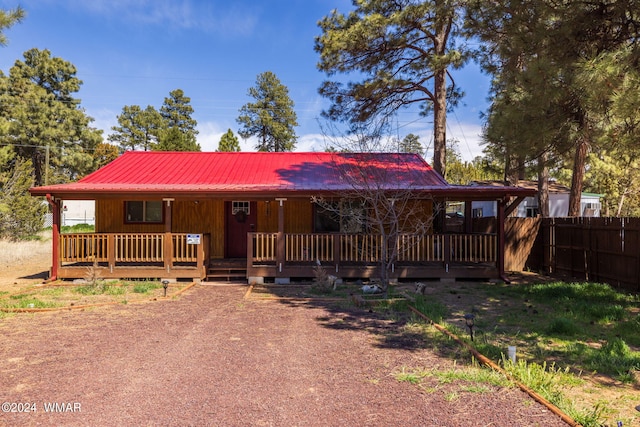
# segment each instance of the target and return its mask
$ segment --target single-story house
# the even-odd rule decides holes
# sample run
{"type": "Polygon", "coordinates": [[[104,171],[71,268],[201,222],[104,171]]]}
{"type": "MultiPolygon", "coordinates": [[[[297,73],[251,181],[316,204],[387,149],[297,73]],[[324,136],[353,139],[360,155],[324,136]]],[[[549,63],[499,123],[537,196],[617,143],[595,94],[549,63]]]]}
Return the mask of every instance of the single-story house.
{"type": "Polygon", "coordinates": [[[451,186],[418,155],[406,153],[334,153],[298,152],[276,153],[254,152],[127,152],[111,163],[76,182],[30,188],[32,196],[46,196],[54,213],[52,278],[82,278],[93,264],[103,278],[184,278],[199,280],[207,278],[240,276],[251,281],[272,280],[286,283],[290,278],[313,278],[313,268],[319,261],[333,275],[343,278],[375,278],[385,252],[382,245],[396,245],[398,256],[387,268],[393,278],[430,278],[501,277],[504,272],[503,218],[534,191],[515,187],[475,186],[451,186]],[[328,212],[328,202],[341,209],[345,200],[367,200],[361,209],[371,219],[378,205],[376,197],[414,207],[412,215],[429,225],[439,206],[448,200],[486,200],[496,202],[499,226],[496,234],[449,234],[432,226],[403,230],[393,242],[382,242],[379,234],[366,224],[352,225],[353,211],[328,212]],[[95,233],[59,233],[64,204],[71,200],[95,200],[95,233]]]}
{"type": "MultiPolygon", "coordinates": [[[[570,188],[553,181],[549,181],[549,217],[567,217],[569,205],[570,188]]],[[[582,192],[581,197],[580,216],[587,217],[600,217],[601,204],[600,199],[604,196],[600,194],[582,192]]],[[[539,203],[537,195],[525,197],[523,202],[517,207],[512,216],[519,217],[536,217],[539,213],[539,203]]],[[[471,207],[471,214],[473,218],[497,216],[497,207],[494,201],[473,201],[471,207]]],[[[532,189],[537,191],[537,181],[525,180],[520,180],[517,187],[532,189]]],[[[493,185],[504,186],[504,181],[480,181],[472,184],[482,186],[493,185]]]]}

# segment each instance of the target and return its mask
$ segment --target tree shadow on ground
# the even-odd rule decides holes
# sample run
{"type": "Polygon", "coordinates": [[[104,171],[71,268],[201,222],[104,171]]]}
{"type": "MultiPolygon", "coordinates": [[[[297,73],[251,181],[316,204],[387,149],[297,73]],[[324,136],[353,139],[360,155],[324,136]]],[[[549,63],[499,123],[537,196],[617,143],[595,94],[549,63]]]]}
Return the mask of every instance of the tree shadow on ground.
{"type": "Polygon", "coordinates": [[[274,299],[280,303],[293,307],[314,308],[320,308],[326,311],[327,315],[315,317],[316,321],[325,328],[337,330],[354,330],[365,331],[376,337],[374,346],[378,348],[399,349],[414,351],[426,349],[428,345],[425,335],[418,330],[409,328],[408,325],[412,319],[411,312],[402,312],[379,306],[374,302],[363,307],[356,307],[349,296],[350,292],[361,292],[360,287],[353,285],[341,290],[342,296],[327,295],[323,296],[310,295],[310,285],[293,284],[284,286],[261,286],[258,290],[250,299],[259,300],[263,298],[274,299]]]}

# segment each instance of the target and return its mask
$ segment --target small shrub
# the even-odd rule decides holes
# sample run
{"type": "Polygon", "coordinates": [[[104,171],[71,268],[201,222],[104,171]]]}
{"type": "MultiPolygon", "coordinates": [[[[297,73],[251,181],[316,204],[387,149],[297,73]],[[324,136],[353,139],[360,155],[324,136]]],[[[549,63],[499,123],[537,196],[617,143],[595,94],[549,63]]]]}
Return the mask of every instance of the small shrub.
{"type": "Polygon", "coordinates": [[[312,289],[317,292],[322,293],[330,293],[335,290],[336,280],[334,276],[329,275],[324,267],[318,263],[313,269],[314,275],[312,285],[312,289]]]}
{"type": "Polygon", "coordinates": [[[100,278],[99,264],[98,264],[97,260],[94,260],[93,265],[87,268],[85,274],[84,278],[87,284],[86,284],[85,288],[90,288],[83,291],[79,292],[88,295],[96,295],[103,294],[107,290],[108,286],[106,283],[106,281],[100,278]]]}

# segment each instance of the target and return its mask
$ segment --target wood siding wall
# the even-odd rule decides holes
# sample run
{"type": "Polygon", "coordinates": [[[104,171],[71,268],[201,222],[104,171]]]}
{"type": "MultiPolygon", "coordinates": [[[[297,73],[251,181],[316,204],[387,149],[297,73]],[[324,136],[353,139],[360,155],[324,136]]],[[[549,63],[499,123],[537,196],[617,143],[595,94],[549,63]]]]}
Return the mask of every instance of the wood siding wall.
{"type": "MultiPolygon", "coordinates": [[[[289,199],[284,202],[284,213],[285,233],[311,233],[313,229],[313,205],[307,197],[303,199],[289,199]]],[[[269,202],[261,201],[257,203],[258,214],[256,227],[258,232],[267,233],[274,233],[278,231],[278,218],[279,202],[274,200],[269,202]]]]}
{"type": "Polygon", "coordinates": [[[165,231],[164,224],[146,224],[140,223],[128,224],[124,222],[125,211],[124,204],[124,200],[96,200],[96,220],[95,231],[98,233],[156,233],[165,231]]]}
{"type": "Polygon", "coordinates": [[[198,233],[210,235],[210,256],[217,259],[224,258],[225,226],[224,200],[213,199],[213,200],[201,200],[197,204],[193,201],[178,201],[174,202],[172,214],[172,232],[181,233],[198,233]]]}
{"type": "MultiPolygon", "coordinates": [[[[225,234],[224,219],[224,200],[204,200],[197,203],[193,201],[172,201],[172,217],[171,232],[178,233],[208,234],[211,236],[210,243],[210,257],[215,258],[224,258],[224,238],[225,234]]],[[[128,224],[124,222],[124,200],[96,200],[96,233],[146,233],[165,232],[165,224],[128,224]]]]}
{"type": "MultiPolygon", "coordinates": [[[[223,199],[208,199],[210,200],[188,201],[172,201],[172,217],[171,232],[178,233],[197,233],[210,235],[210,257],[215,258],[224,258],[225,252],[224,244],[225,240],[225,205],[223,199]]],[[[160,233],[165,231],[165,224],[128,224],[124,222],[124,200],[96,200],[96,223],[95,232],[100,233],[160,233]]],[[[314,207],[309,198],[296,199],[290,198],[284,202],[284,233],[313,233],[313,217],[314,207]]],[[[257,212],[256,231],[262,233],[274,233],[278,231],[278,221],[279,201],[257,201],[257,212]]],[[[417,201],[415,212],[421,212],[427,219],[431,216],[433,209],[430,201],[417,201]]]]}
{"type": "Polygon", "coordinates": [[[278,201],[259,201],[257,204],[257,221],[256,228],[258,232],[272,233],[277,232],[278,226],[278,201]]]}

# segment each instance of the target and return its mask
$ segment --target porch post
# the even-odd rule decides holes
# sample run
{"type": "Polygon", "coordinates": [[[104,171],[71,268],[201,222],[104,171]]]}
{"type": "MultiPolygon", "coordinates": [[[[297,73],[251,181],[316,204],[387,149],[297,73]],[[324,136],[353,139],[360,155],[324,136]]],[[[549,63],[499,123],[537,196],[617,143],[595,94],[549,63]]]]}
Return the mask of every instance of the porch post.
{"type": "Polygon", "coordinates": [[[464,216],[464,223],[465,233],[469,234],[473,232],[473,228],[472,207],[472,202],[471,200],[467,200],[463,203],[465,203],[464,216]]]}
{"type": "Polygon", "coordinates": [[[332,235],[333,247],[333,251],[335,268],[335,272],[336,276],[339,271],[341,262],[341,235],[340,233],[336,233],[332,235]]]}
{"type": "Polygon", "coordinates": [[[288,278],[283,271],[285,267],[285,247],[284,224],[285,224],[284,217],[284,202],[288,199],[284,198],[275,198],[279,202],[278,207],[278,230],[276,244],[276,283],[288,283],[288,278]]]}
{"type": "Polygon", "coordinates": [[[163,198],[164,206],[164,215],[165,233],[163,245],[163,253],[164,268],[166,273],[170,273],[172,267],[173,243],[171,234],[172,220],[172,213],[171,202],[176,199],[163,198]]]}
{"type": "Polygon", "coordinates": [[[504,260],[505,254],[505,210],[506,198],[501,198],[503,199],[498,200],[497,207],[497,241],[498,251],[497,256],[497,266],[499,277],[503,280],[508,283],[509,282],[505,277],[504,273],[505,259],[504,260]]]}
{"type": "Polygon", "coordinates": [[[60,210],[60,201],[56,200],[49,194],[47,194],[46,198],[52,209],[52,258],[52,265],[49,280],[56,280],[58,275],[58,270],[60,266],[59,248],[60,242],[60,227],[61,221],[60,210]]]}

